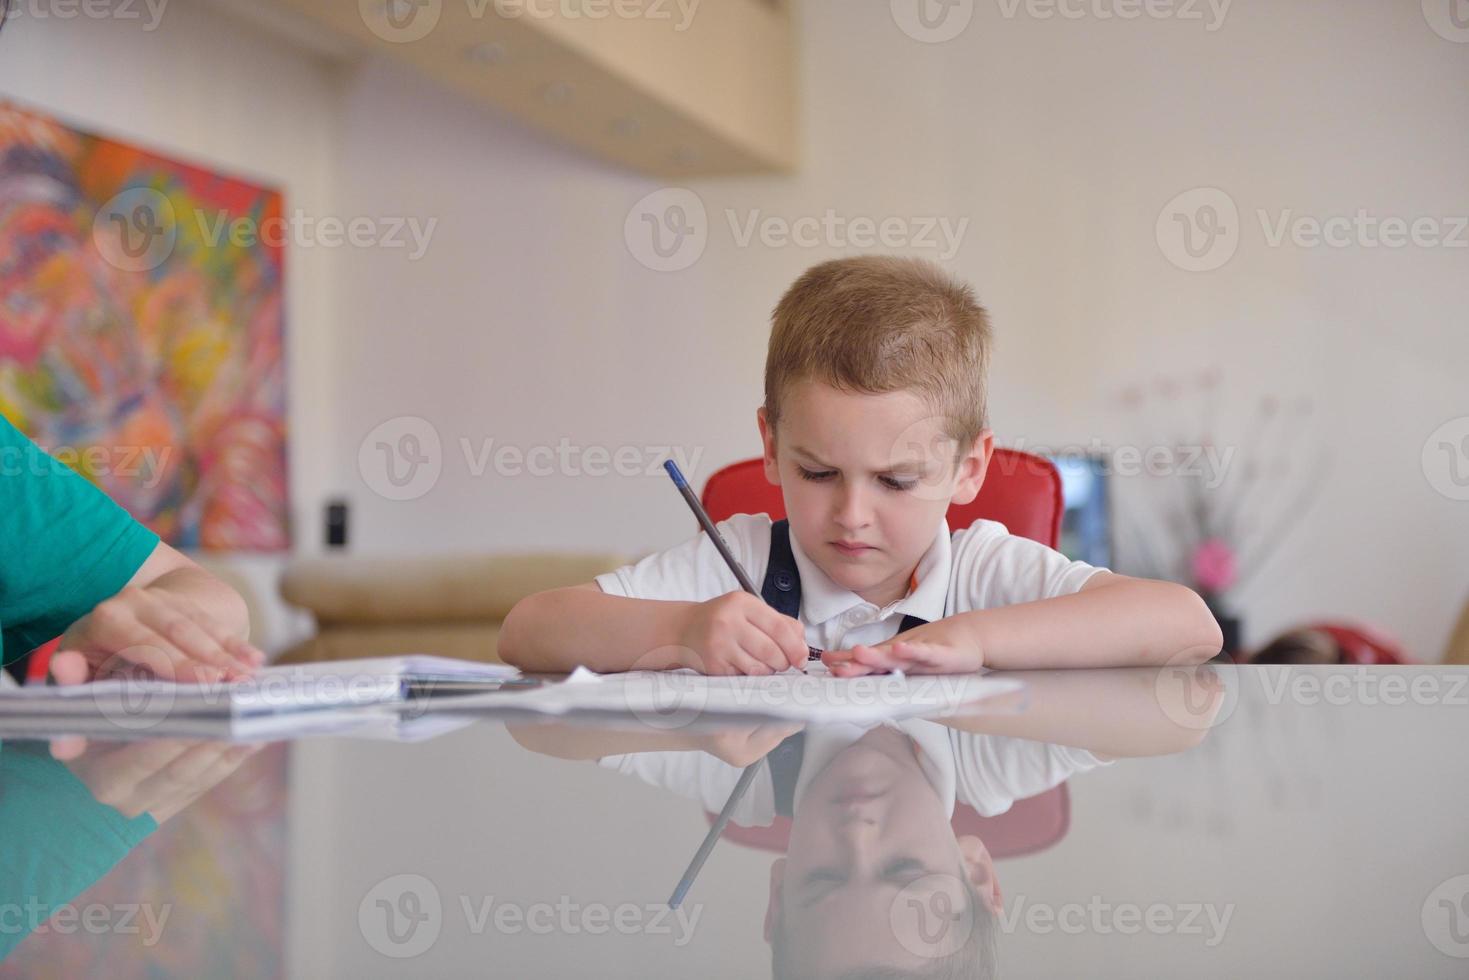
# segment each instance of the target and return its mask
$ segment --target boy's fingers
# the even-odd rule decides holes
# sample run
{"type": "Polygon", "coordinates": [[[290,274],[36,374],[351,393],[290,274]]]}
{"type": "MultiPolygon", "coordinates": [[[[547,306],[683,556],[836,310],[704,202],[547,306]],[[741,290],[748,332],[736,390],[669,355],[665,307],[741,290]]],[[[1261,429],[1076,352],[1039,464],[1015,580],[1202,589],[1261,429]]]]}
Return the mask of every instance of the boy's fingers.
{"type": "Polygon", "coordinates": [[[76,651],[56,651],[49,660],[49,672],[58,685],[71,685],[83,683],[91,679],[92,668],[83,654],[76,651]]]}
{"type": "Polygon", "coordinates": [[[248,670],[263,663],[265,659],[264,653],[231,632],[201,606],[189,598],[165,593],[166,600],[205,632],[228,654],[248,670]]]}
{"type": "Polygon", "coordinates": [[[147,629],[143,628],[129,634],[131,641],[114,652],[102,670],[113,672],[129,667],[142,667],[158,679],[184,683],[214,683],[223,679],[223,671],[215,666],[198,661],[173,645],[167,638],[147,629]]]}
{"type": "MultiPolygon", "coordinates": [[[[158,678],[175,681],[218,680],[220,668],[197,661],[181,650],[165,635],[160,634],[139,618],[138,612],[151,617],[162,604],[155,601],[129,604],[102,604],[92,615],[85,641],[90,648],[84,652],[91,654],[90,660],[97,660],[99,654],[106,658],[94,670],[99,676],[123,667],[139,666],[146,669],[158,678]]],[[[233,663],[225,657],[225,664],[233,663]]]]}
{"type": "Polygon", "coordinates": [[[775,673],[774,669],[761,658],[745,648],[739,660],[739,672],[749,675],[758,676],[765,676],[775,673]]]}
{"type": "Polygon", "coordinates": [[[782,661],[775,669],[782,670],[804,663],[807,653],[804,630],[799,621],[768,606],[762,606],[754,618],[757,626],[770,638],[779,652],[782,661]]]}
{"type": "Polygon", "coordinates": [[[247,641],[236,636],[227,636],[223,642],[224,648],[239,660],[249,663],[256,667],[264,665],[267,658],[264,652],[247,641]]]}
{"type": "Polygon", "coordinates": [[[788,655],[774,639],[767,635],[762,634],[752,640],[751,644],[746,644],[746,650],[760,662],[771,668],[772,672],[780,672],[786,670],[790,667],[788,655]]]}
{"type": "Polygon", "coordinates": [[[209,632],[184,611],[160,601],[140,610],[138,618],[141,623],[167,642],[169,646],[189,659],[212,666],[236,675],[249,674],[252,665],[237,660],[222,647],[209,632]]]}
{"type": "Polygon", "coordinates": [[[853,658],[858,663],[879,669],[889,669],[895,666],[899,666],[906,659],[895,654],[891,648],[860,645],[853,649],[853,658]]]}
{"type": "Polygon", "coordinates": [[[809,653],[804,626],[796,619],[787,617],[787,629],[790,635],[789,641],[782,646],[790,666],[799,669],[808,661],[809,653]]]}
{"type": "Polygon", "coordinates": [[[59,761],[68,761],[78,758],[85,750],[88,741],[82,736],[61,736],[51,740],[50,745],[51,756],[59,761]]]}
{"type": "Polygon", "coordinates": [[[851,650],[835,651],[823,651],[822,660],[831,671],[834,676],[840,677],[861,676],[872,672],[872,668],[855,661],[851,650]]]}
{"type": "Polygon", "coordinates": [[[737,647],[726,652],[722,652],[716,656],[712,655],[705,659],[698,668],[700,672],[710,676],[724,676],[756,673],[756,668],[762,666],[741,648],[737,647]]]}

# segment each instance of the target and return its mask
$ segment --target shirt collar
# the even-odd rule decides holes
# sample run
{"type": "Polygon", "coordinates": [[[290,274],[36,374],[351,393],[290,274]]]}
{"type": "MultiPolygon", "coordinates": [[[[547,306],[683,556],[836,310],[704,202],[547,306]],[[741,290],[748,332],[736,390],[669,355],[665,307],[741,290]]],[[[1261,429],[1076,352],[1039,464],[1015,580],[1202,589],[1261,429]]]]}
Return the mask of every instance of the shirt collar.
{"type": "MultiPolygon", "coordinates": [[[[932,721],[921,719],[885,720],[879,725],[899,729],[911,738],[917,750],[916,757],[930,783],[938,796],[946,818],[952,817],[956,799],[957,778],[954,754],[947,727],[932,721]]],[[[808,726],[803,757],[793,794],[793,808],[799,809],[810,784],[839,754],[866,734],[875,725],[859,725],[848,723],[808,726]]]]}
{"type": "MultiPolygon", "coordinates": [[[[933,541],[916,566],[917,587],[893,606],[888,614],[912,615],[931,622],[944,618],[951,567],[951,537],[946,520],[941,520],[933,541]]],[[[818,625],[866,602],[859,595],[833,582],[804,552],[795,535],[791,534],[790,543],[800,577],[802,596],[802,618],[811,625],[818,625]]]]}

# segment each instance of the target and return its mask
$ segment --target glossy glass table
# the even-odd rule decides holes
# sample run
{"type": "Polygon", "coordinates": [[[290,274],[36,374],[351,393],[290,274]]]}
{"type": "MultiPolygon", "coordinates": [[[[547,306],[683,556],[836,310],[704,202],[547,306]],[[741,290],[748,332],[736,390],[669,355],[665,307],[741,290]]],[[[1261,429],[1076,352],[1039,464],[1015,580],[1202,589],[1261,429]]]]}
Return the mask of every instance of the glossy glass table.
{"type": "Polygon", "coordinates": [[[900,723],[807,726],[766,718],[496,717],[434,705],[435,722],[355,736],[314,736],[273,743],[141,738],[125,742],[90,741],[76,759],[55,760],[47,740],[7,740],[0,749],[0,976],[572,977],[950,976],[1455,977],[1469,976],[1469,670],[1450,668],[1211,668],[1028,673],[1023,694],[900,723]],[[675,909],[669,900],[704,844],[708,846],[675,909]],[[711,824],[727,803],[730,821],[711,837],[711,824]]]}

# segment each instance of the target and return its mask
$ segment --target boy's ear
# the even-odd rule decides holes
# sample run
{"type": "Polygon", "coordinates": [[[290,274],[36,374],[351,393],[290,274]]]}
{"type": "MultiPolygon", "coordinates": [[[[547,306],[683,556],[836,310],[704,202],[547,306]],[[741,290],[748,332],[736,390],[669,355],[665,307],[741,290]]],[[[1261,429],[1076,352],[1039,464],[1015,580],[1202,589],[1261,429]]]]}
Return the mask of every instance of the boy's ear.
{"type": "Polygon", "coordinates": [[[767,410],[763,405],[757,411],[757,424],[762,438],[764,470],[767,479],[772,485],[781,486],[779,473],[776,461],[776,452],[774,427],[770,425],[767,410]]]}
{"type": "Polygon", "coordinates": [[[775,922],[781,916],[782,886],[786,862],[786,858],[780,857],[773,862],[770,869],[768,903],[764,923],[764,939],[768,944],[771,940],[775,922]]]}
{"type": "Polygon", "coordinates": [[[961,504],[971,503],[977,495],[984,481],[994,448],[994,436],[992,430],[984,429],[967,452],[958,459],[955,490],[950,503],[961,504]]]}
{"type": "Polygon", "coordinates": [[[980,838],[969,834],[956,838],[964,868],[975,891],[992,914],[999,915],[1003,909],[1003,898],[991,855],[980,838]]]}

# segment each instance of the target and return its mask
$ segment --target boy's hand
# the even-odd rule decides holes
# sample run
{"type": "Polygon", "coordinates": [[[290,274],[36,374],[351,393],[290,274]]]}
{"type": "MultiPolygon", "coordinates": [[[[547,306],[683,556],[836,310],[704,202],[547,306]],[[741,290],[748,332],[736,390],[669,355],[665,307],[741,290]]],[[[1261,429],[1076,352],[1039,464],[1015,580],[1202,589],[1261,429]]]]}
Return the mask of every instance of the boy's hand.
{"type": "Polygon", "coordinates": [[[107,745],[93,748],[85,754],[70,758],[66,764],[99,802],[112,807],[129,819],[147,812],[161,825],[233,772],[238,766],[261,749],[262,744],[239,744],[174,740],[151,740],[115,746],[107,745]]]}
{"type": "Polygon", "coordinates": [[[808,654],[803,625],[797,620],[778,612],[758,597],[742,591],[735,591],[692,606],[680,632],[679,645],[690,653],[680,659],[680,666],[688,667],[709,675],[729,675],[734,674],[767,675],[805,665],[808,654]]]}
{"type": "Polygon", "coordinates": [[[141,668],[161,678],[183,682],[212,682],[246,677],[265,660],[264,654],[229,632],[191,599],[160,588],[130,586],[103,602],[65,631],[50,664],[51,675],[60,684],[80,683],[123,670],[141,668]]]}
{"type": "Polygon", "coordinates": [[[747,728],[725,730],[700,736],[699,748],[730,765],[743,768],[760,761],[790,736],[801,730],[805,725],[798,723],[770,723],[747,728]]]}
{"type": "Polygon", "coordinates": [[[966,629],[947,620],[940,620],[907,631],[889,641],[874,646],[858,645],[849,650],[825,651],[823,661],[836,677],[850,677],[902,669],[906,673],[971,673],[980,670],[984,663],[983,653],[977,641],[966,629]]]}

